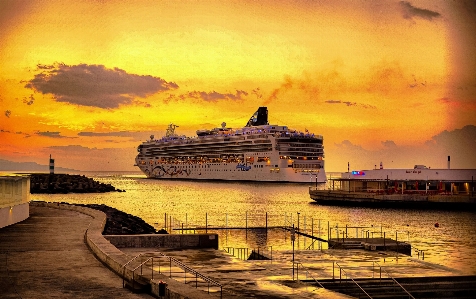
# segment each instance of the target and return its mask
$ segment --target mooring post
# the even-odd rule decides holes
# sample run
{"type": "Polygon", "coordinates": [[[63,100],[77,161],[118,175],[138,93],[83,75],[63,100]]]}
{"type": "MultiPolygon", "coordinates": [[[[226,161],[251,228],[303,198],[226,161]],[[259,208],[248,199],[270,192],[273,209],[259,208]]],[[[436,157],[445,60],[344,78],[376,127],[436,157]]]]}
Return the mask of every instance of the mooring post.
{"type": "Polygon", "coordinates": [[[167,213],[165,213],[164,220],[164,228],[166,231],[168,227],[167,224],[167,213]]]}
{"type": "Polygon", "coordinates": [[[208,217],[206,212],[206,220],[205,218],[206,222],[205,226],[206,232],[207,234],[208,222],[208,217]]]}
{"type": "Polygon", "coordinates": [[[396,231],[396,238],[397,252],[397,259],[398,257],[399,250],[398,241],[398,231],[396,231]]]}

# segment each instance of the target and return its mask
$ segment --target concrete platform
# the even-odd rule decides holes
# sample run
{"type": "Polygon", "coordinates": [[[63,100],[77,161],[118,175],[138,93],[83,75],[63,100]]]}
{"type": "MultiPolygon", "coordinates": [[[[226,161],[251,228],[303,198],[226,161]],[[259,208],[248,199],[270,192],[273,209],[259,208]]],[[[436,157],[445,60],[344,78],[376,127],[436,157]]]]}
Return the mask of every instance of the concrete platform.
{"type": "MultiPolygon", "coordinates": [[[[87,247],[84,240],[86,230],[92,231],[93,217],[77,211],[67,210],[68,206],[55,208],[34,205],[30,206],[30,218],[14,225],[0,229],[0,298],[154,298],[150,295],[132,293],[127,289],[122,288],[122,279],[98,260],[87,247]]],[[[223,285],[223,298],[350,298],[345,295],[303,283],[293,281],[292,251],[273,252],[273,261],[244,261],[221,250],[207,249],[168,250],[161,247],[160,252],[179,260],[200,273],[207,276],[223,285]]],[[[296,262],[300,262],[302,267],[295,274],[300,280],[338,278],[339,270],[337,263],[354,277],[364,278],[374,276],[377,272],[372,263],[376,261],[395,277],[432,276],[448,276],[465,274],[453,269],[440,266],[390,252],[336,249],[337,250],[303,250],[294,252],[296,262]]],[[[91,233],[91,240],[95,242],[96,250],[102,250],[107,257],[119,265],[141,253],[155,251],[157,248],[116,248],[96,233],[91,233]]],[[[219,294],[207,294],[183,283],[183,275],[171,278],[163,276],[169,287],[186,294],[186,298],[218,298],[219,294]]]]}
{"type": "Polygon", "coordinates": [[[136,294],[122,287],[122,279],[97,260],[84,242],[84,235],[92,218],[84,214],[72,211],[34,206],[30,206],[30,217],[24,221],[0,229],[0,298],[35,298],[154,298],[147,294],[136,294]]]}

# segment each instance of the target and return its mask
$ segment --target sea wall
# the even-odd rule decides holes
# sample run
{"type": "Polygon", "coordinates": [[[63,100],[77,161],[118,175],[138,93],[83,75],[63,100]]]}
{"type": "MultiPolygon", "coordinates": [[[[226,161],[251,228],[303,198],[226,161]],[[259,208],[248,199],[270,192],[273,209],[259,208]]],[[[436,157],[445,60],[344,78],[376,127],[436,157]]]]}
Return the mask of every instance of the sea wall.
{"type": "Polygon", "coordinates": [[[156,247],[169,248],[211,248],[218,249],[218,234],[178,234],[174,235],[164,234],[147,234],[145,235],[104,235],[105,239],[118,248],[152,248],[156,247]]]}
{"type": "Polygon", "coordinates": [[[130,258],[107,240],[102,234],[106,221],[106,215],[101,211],[89,208],[67,204],[40,202],[32,202],[29,204],[53,208],[71,210],[88,215],[92,217],[91,223],[85,233],[84,238],[87,245],[96,257],[119,276],[127,283],[142,286],[142,290],[148,292],[158,298],[158,282],[161,281],[167,283],[166,296],[160,298],[171,299],[184,299],[193,298],[200,299],[211,298],[207,293],[196,289],[192,287],[178,282],[162,274],[155,274],[153,281],[139,273],[133,272],[132,267],[137,266],[130,262],[130,258]]]}

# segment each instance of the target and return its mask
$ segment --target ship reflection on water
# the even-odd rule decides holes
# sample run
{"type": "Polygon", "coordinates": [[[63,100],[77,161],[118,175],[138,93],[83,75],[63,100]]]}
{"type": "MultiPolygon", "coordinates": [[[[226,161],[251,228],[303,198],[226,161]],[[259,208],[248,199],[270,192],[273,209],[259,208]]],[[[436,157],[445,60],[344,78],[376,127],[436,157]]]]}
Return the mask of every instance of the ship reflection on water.
{"type": "MultiPolygon", "coordinates": [[[[153,180],[134,175],[105,175],[98,173],[92,175],[95,179],[127,191],[122,193],[80,194],[32,195],[32,200],[57,201],[72,203],[94,203],[108,205],[141,218],[158,228],[165,227],[165,218],[171,215],[175,234],[181,233],[180,227],[209,227],[208,231],[219,234],[220,249],[225,247],[244,248],[268,248],[272,246],[273,251],[285,251],[293,249],[289,232],[274,227],[293,224],[309,234],[327,239],[328,230],[334,236],[345,234],[345,226],[362,227],[361,229],[347,229],[347,236],[352,238],[367,232],[378,238],[383,231],[387,237],[411,243],[413,247],[425,253],[425,261],[456,269],[468,274],[476,274],[476,244],[474,218],[474,212],[423,210],[384,209],[323,206],[316,204],[309,198],[308,189],[310,185],[263,183],[208,182],[153,180]],[[213,227],[223,228],[213,231],[213,227]],[[263,229],[267,225],[270,230],[263,229]],[[230,229],[236,227],[243,229],[230,229]]],[[[302,254],[309,248],[318,249],[320,245],[303,236],[295,238],[294,248],[302,254]]],[[[322,249],[327,249],[327,245],[322,243],[322,249]]],[[[412,257],[417,258],[415,250],[412,257]]]]}

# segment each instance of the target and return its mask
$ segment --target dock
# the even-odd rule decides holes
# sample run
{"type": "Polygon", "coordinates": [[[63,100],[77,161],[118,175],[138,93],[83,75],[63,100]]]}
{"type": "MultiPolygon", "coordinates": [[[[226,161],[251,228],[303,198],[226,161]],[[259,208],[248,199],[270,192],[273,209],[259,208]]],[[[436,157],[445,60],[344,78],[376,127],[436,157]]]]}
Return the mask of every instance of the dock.
{"type": "Polygon", "coordinates": [[[412,247],[410,243],[402,242],[388,238],[341,238],[339,239],[331,239],[328,241],[330,249],[360,249],[372,251],[392,251],[403,254],[411,256],[412,247]]]}

